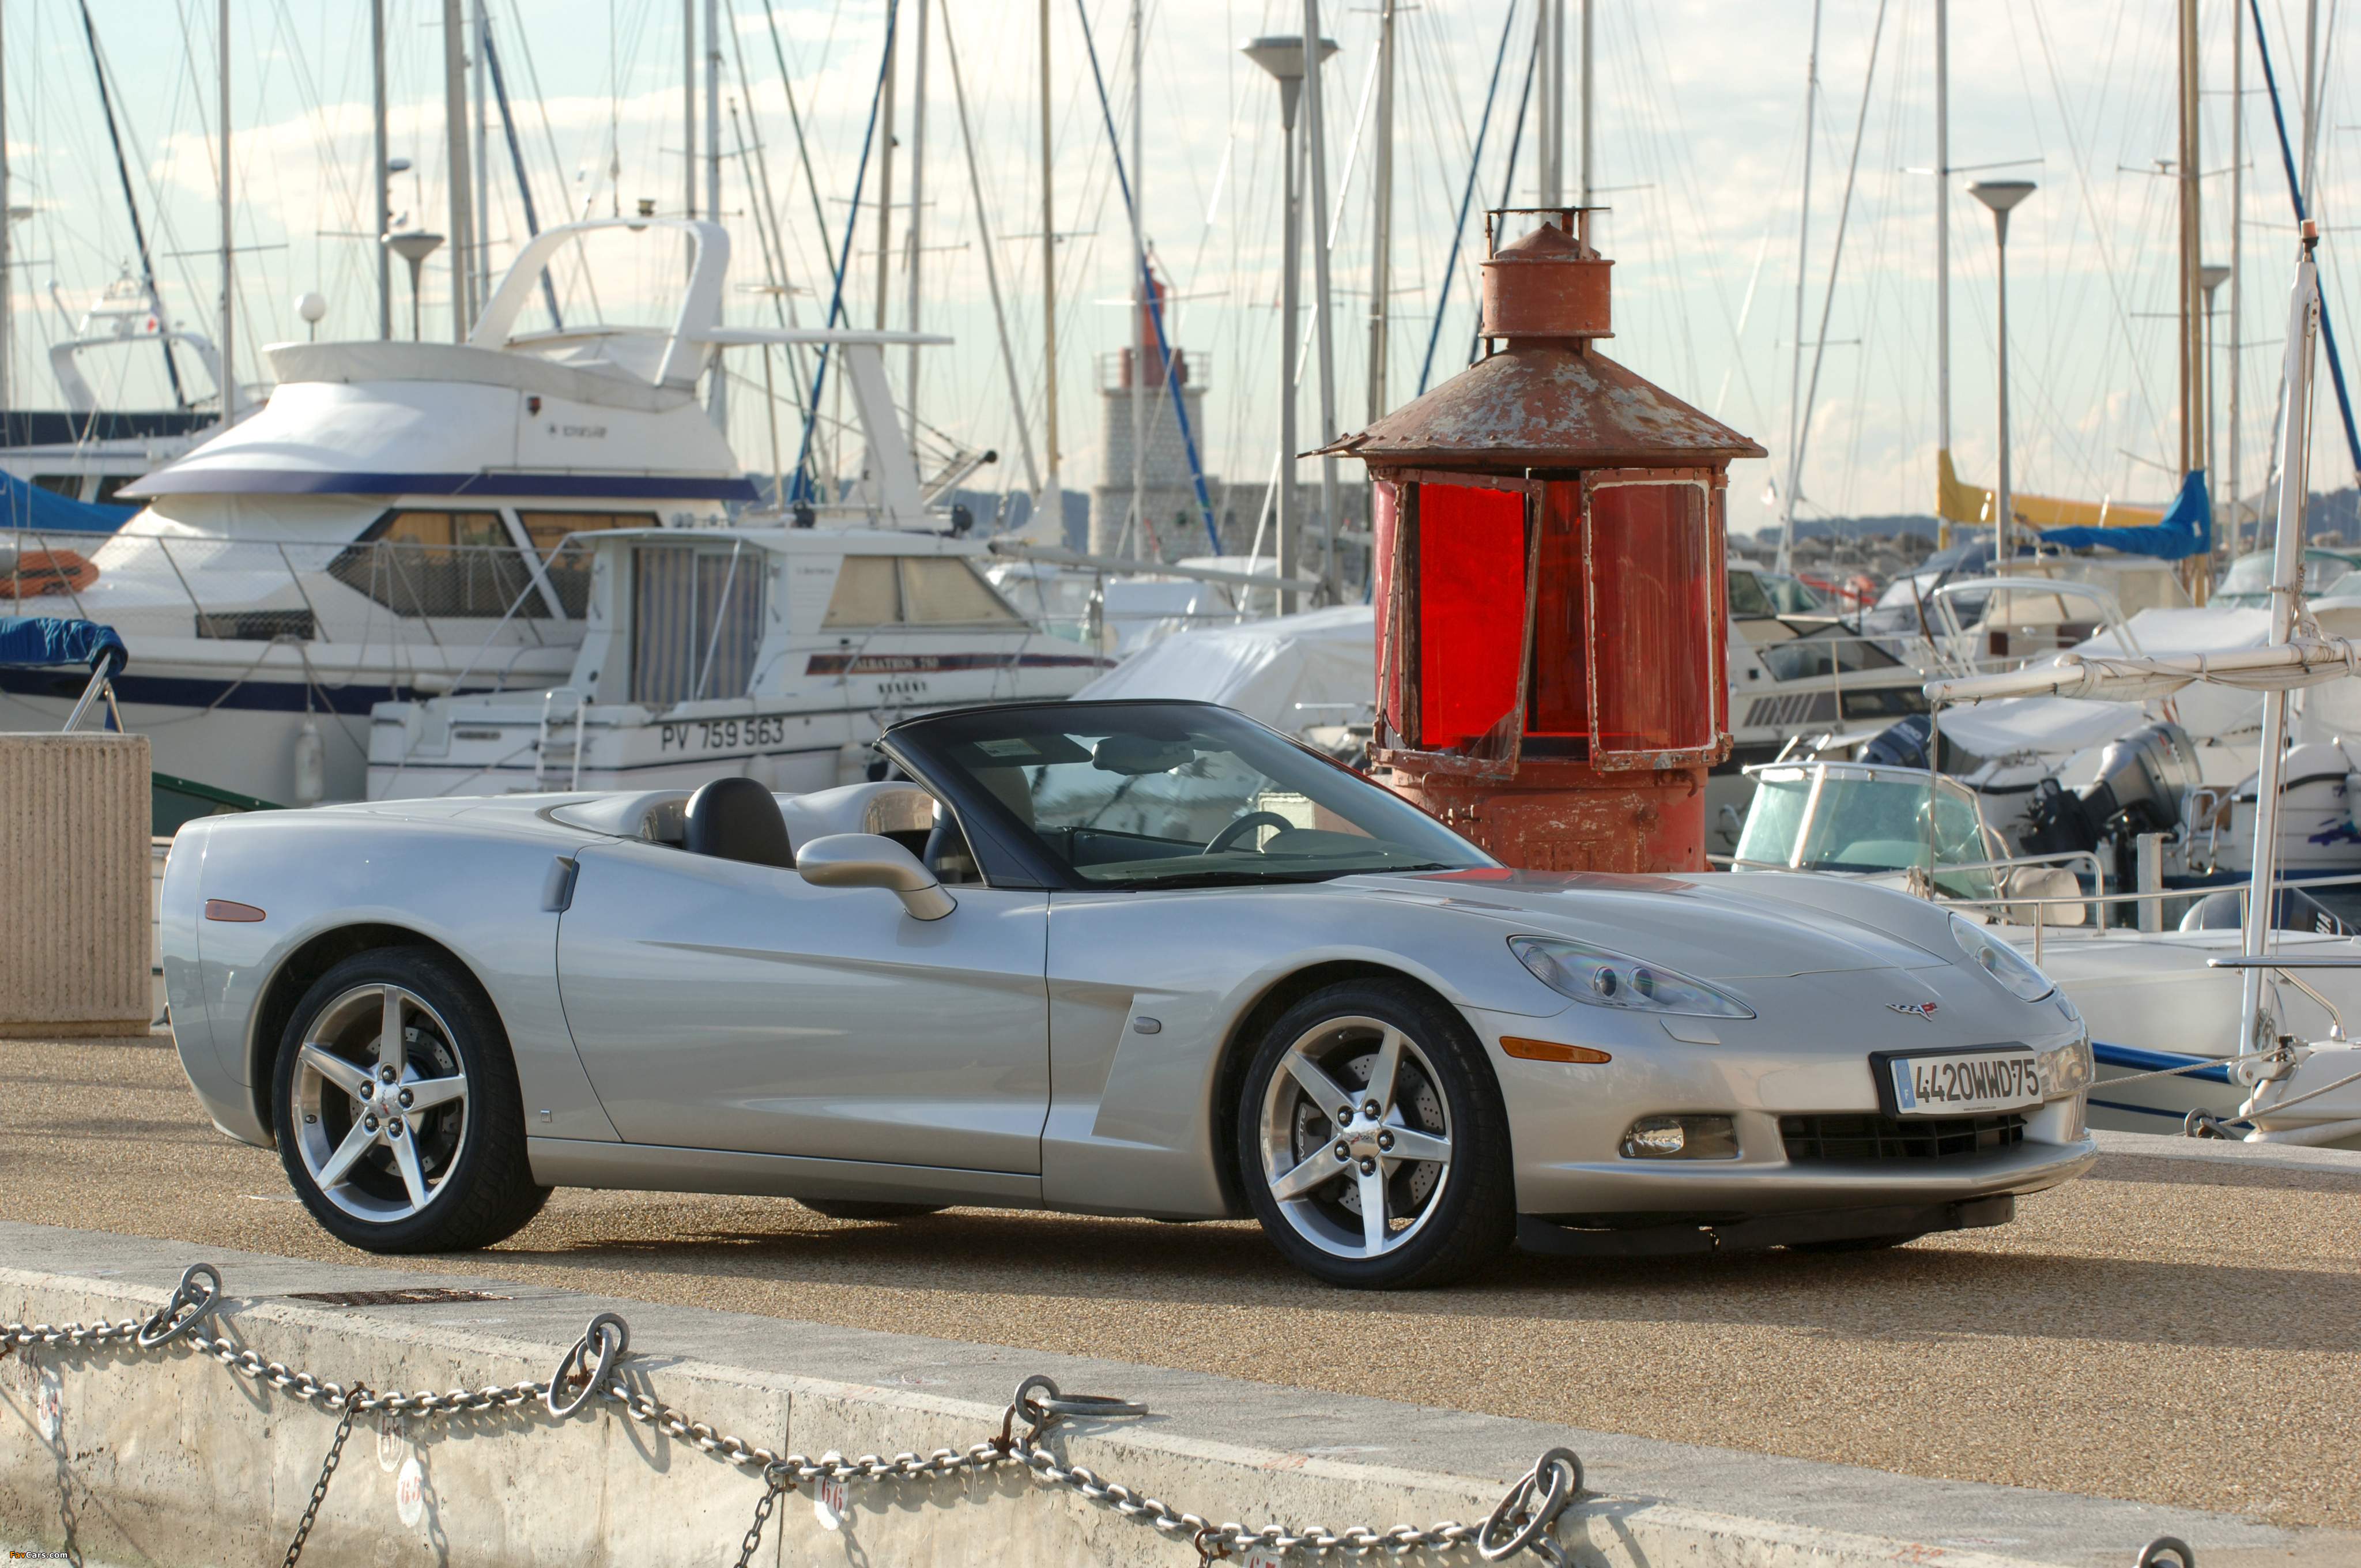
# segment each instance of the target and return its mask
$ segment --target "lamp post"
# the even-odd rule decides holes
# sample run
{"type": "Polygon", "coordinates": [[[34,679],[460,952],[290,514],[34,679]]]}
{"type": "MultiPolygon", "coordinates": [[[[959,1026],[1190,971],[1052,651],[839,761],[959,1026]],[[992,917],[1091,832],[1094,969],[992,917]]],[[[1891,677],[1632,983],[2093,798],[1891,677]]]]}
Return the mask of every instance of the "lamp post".
{"type": "MultiPolygon", "coordinates": [[[[1283,139],[1283,192],[1281,326],[1279,340],[1280,446],[1275,509],[1278,531],[1277,575],[1283,582],[1300,576],[1300,507],[1295,486],[1297,435],[1296,364],[1299,336],[1301,200],[1297,129],[1297,108],[1305,72],[1305,36],[1300,35],[1258,38],[1241,46],[1241,51],[1275,79],[1279,88],[1283,139]]],[[[1296,594],[1284,588],[1279,595],[1279,614],[1292,614],[1298,608],[1296,594]]],[[[1337,49],[1333,40],[1321,39],[1322,60],[1337,49]]]]}
{"type": "MultiPolygon", "coordinates": [[[[2204,351],[2206,400],[2202,450],[2204,466],[2210,474],[2213,471],[2214,440],[2213,392],[2213,324],[2215,291],[2231,277],[2231,268],[2222,264],[2206,264],[2200,267],[2199,279],[2204,296],[2204,351]]],[[[2235,536],[2238,530],[2237,499],[2234,493],[2230,498],[2230,516],[2232,533],[2231,557],[2235,558],[2235,536]]]]}
{"type": "Polygon", "coordinates": [[[423,231],[411,230],[387,234],[383,242],[407,262],[412,284],[413,342],[421,340],[421,318],[420,301],[422,267],[428,257],[444,243],[444,236],[423,231]]]}
{"type": "Polygon", "coordinates": [[[2009,576],[2013,554],[2013,505],[2010,466],[2005,246],[2010,211],[2036,190],[2035,182],[2025,181],[1983,181],[1971,183],[1970,192],[1994,213],[1997,258],[1997,481],[1995,494],[1995,575],[2009,576]]]}

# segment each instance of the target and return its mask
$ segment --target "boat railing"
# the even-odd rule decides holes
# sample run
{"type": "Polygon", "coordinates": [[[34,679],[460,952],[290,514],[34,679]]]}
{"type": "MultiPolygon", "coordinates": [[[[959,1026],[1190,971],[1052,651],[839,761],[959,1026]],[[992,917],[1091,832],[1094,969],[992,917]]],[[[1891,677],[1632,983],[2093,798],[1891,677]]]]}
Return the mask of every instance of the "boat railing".
{"type": "MultiPolygon", "coordinates": [[[[533,541],[453,542],[397,538],[339,543],[245,536],[117,532],[103,538],[24,530],[16,532],[51,561],[67,549],[82,560],[97,546],[111,546],[108,572],[135,569],[148,552],[188,602],[196,638],[302,644],[339,641],[313,592],[323,576],[353,589],[384,611],[436,647],[468,647],[516,620],[526,646],[548,646],[544,625],[579,620],[587,615],[591,565],[588,534],[569,534],[546,548],[533,541]]],[[[22,548],[16,565],[2,578],[10,598],[60,592],[71,600],[80,619],[93,619],[71,572],[48,571],[34,585],[25,583],[22,548]]],[[[358,633],[364,642],[385,632],[371,624],[358,633]]]]}
{"type": "MultiPolygon", "coordinates": [[[[2001,906],[2042,908],[2067,905],[2106,907],[2179,899],[2202,899],[2226,892],[2237,894],[2242,926],[2251,897],[2251,883],[2240,883],[2211,888],[2183,888],[2111,894],[2079,894],[2071,897],[1944,898],[1945,904],[1975,907],[2001,906]]],[[[2305,894],[2323,888],[2361,884],[2361,872],[2336,876],[2275,881],[2274,894],[2291,893],[2305,894]]],[[[2041,932],[2051,921],[2034,919],[2036,964],[2041,962],[2041,932]]],[[[2091,922],[2093,940],[2105,936],[2107,929],[2103,916],[2091,922]]],[[[2090,851],[2076,852],[2092,858],[2095,865],[2097,856],[2090,851]]]]}

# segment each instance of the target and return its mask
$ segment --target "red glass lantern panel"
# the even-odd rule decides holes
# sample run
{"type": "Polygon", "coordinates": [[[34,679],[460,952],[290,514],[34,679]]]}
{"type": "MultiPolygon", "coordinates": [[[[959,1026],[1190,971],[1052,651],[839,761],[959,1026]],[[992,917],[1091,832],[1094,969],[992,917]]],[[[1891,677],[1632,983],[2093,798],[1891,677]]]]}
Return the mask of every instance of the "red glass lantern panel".
{"type": "Polygon", "coordinates": [[[1553,480],[1543,487],[1537,552],[1534,628],[1534,665],[1526,732],[1530,736],[1579,737],[1587,743],[1590,730],[1580,483],[1553,480]]]}
{"type": "Polygon", "coordinates": [[[1419,728],[1415,744],[1428,751],[1467,749],[1516,713],[1524,646],[1525,595],[1528,560],[1524,491],[1430,482],[1418,486],[1416,539],[1419,728]]]}
{"type": "Polygon", "coordinates": [[[1707,486],[1701,482],[1627,482],[1602,477],[1587,484],[1586,563],[1589,589],[1588,653],[1593,761],[1711,748],[1718,738],[1718,696],[1724,678],[1719,651],[1714,540],[1707,486]]]}

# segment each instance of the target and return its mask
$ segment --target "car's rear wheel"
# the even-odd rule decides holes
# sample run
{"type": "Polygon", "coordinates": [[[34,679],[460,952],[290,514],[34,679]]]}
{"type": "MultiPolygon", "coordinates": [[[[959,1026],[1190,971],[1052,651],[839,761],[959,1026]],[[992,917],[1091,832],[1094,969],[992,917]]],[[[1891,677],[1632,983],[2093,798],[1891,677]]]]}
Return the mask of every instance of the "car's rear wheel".
{"type": "Polygon", "coordinates": [[[473,977],[446,957],[425,949],[403,947],[359,953],[332,967],[304,994],[282,1040],[275,1078],[274,1115],[281,1162],[298,1196],[324,1227],[351,1245],[380,1253],[459,1252],[492,1245],[524,1226],[550,1193],[532,1180],[520,1094],[503,1029],[473,977]]]}
{"type": "Polygon", "coordinates": [[[1410,1288],[1448,1283],[1488,1264],[1508,1248],[1514,1235],[1513,1177],[1505,1109],[1481,1045],[1455,1012],[1421,989],[1398,981],[1354,981],[1323,988],[1295,1004],[1272,1025],[1246,1074],[1237,1111],[1237,1144],[1243,1186],[1265,1231],[1293,1264],[1328,1284],[1355,1288],[1410,1288]]]}

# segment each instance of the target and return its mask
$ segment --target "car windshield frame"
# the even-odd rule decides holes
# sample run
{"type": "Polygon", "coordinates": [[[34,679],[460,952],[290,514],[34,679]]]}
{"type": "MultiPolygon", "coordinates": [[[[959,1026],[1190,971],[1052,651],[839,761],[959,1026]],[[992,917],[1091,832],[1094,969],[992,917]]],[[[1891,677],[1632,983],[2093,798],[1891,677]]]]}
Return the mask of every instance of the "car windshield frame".
{"type": "MultiPolygon", "coordinates": [[[[987,885],[1081,892],[1174,891],[1198,887],[1298,886],[1347,876],[1499,867],[1500,862],[1430,815],[1334,759],[1235,710],[1213,704],[1182,699],[1143,699],[1115,702],[1008,704],[959,709],[911,718],[886,730],[876,744],[894,762],[937,795],[958,822],[987,885]],[[1262,851],[1173,853],[1170,846],[1199,841],[1081,826],[1067,831],[1139,837],[1159,846],[1148,859],[1189,860],[1170,873],[1093,876],[1056,851],[961,755],[975,744],[1084,734],[1126,724],[1221,739],[1229,751],[1271,784],[1284,784],[1380,843],[1411,847],[1403,857],[1363,864],[1338,864],[1310,857],[1299,863],[1264,863],[1262,851]],[[1400,834],[1380,840],[1365,824],[1371,817],[1397,822],[1400,834]]],[[[1155,776],[1192,764],[1184,762],[1137,776],[1155,776]]],[[[1241,807],[1224,821],[1243,821],[1250,813],[1241,807]]],[[[1093,769],[1119,776],[1126,770],[1101,768],[1093,759],[1093,769]]],[[[1068,763],[1096,753],[1076,750],[1068,763]]]]}

